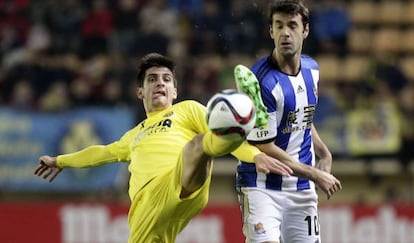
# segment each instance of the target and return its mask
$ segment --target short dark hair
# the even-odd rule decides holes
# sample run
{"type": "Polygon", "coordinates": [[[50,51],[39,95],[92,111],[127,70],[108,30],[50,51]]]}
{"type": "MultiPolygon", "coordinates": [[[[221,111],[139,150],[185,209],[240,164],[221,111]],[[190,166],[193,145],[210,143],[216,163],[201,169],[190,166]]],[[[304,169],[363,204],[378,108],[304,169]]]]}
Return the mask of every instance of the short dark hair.
{"type": "Polygon", "coordinates": [[[176,66],[173,60],[161,54],[157,53],[149,53],[142,57],[138,66],[138,68],[137,83],[138,87],[142,87],[145,79],[146,72],[149,68],[156,67],[165,67],[171,70],[171,71],[174,76],[174,85],[177,86],[177,82],[175,76],[175,66],[176,66]]]}
{"type": "Polygon", "coordinates": [[[309,23],[309,14],[310,16],[309,10],[305,5],[302,0],[276,0],[270,3],[268,18],[269,16],[269,24],[272,25],[273,17],[274,14],[277,13],[294,14],[292,15],[300,14],[302,17],[302,22],[304,26],[309,23]]]}

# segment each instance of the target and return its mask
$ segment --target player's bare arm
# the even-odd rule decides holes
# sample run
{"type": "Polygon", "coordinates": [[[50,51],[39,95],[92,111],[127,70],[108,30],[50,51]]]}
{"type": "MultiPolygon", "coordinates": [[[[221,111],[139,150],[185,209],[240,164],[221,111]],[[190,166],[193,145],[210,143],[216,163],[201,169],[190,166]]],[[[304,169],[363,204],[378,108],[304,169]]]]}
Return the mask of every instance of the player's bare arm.
{"type": "Polygon", "coordinates": [[[315,126],[312,124],[311,131],[314,147],[316,156],[317,156],[319,160],[317,165],[317,169],[318,168],[326,172],[331,173],[332,165],[332,155],[328,148],[322,140],[319,135],[317,131],[315,126]]]}
{"type": "Polygon", "coordinates": [[[336,192],[342,189],[341,182],[335,177],[329,173],[318,169],[311,166],[306,165],[293,160],[285,151],[278,147],[272,142],[271,143],[256,145],[260,150],[284,163],[293,170],[293,173],[297,176],[310,179],[315,182],[318,187],[326,194],[328,199],[336,192]]]}

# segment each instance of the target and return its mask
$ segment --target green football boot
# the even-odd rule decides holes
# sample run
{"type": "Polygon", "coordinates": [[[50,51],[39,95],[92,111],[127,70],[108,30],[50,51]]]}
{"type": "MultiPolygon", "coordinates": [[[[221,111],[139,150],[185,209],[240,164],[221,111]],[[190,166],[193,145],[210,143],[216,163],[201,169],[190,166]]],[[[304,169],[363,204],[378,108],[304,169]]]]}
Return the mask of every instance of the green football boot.
{"type": "Polygon", "coordinates": [[[259,83],[254,73],[250,69],[243,65],[239,64],[234,69],[234,75],[238,91],[246,94],[250,97],[253,102],[255,106],[256,119],[256,123],[255,127],[260,128],[265,127],[268,123],[269,113],[268,115],[267,109],[262,100],[260,88],[259,83]]]}

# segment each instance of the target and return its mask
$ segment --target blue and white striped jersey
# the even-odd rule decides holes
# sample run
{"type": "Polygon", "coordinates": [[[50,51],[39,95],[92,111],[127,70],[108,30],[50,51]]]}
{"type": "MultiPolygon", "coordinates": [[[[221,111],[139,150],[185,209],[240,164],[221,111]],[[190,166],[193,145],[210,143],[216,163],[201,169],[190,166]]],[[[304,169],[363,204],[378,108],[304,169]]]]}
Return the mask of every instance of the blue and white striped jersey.
{"type": "MultiPolygon", "coordinates": [[[[296,160],[307,165],[315,166],[315,158],[311,134],[311,126],[317,102],[317,86],[319,79],[319,68],[315,60],[302,54],[300,72],[295,76],[288,75],[282,72],[273,64],[270,57],[266,57],[259,60],[252,66],[252,70],[258,78],[261,88],[261,94],[270,116],[268,127],[260,129],[254,129],[247,137],[248,141],[253,144],[267,143],[272,141],[296,160]]],[[[295,177],[296,176],[285,177],[275,174],[271,174],[257,173],[253,163],[246,163],[241,161],[238,166],[237,173],[237,187],[258,187],[276,190],[291,191],[311,189],[315,188],[314,183],[308,179],[295,177]]]]}

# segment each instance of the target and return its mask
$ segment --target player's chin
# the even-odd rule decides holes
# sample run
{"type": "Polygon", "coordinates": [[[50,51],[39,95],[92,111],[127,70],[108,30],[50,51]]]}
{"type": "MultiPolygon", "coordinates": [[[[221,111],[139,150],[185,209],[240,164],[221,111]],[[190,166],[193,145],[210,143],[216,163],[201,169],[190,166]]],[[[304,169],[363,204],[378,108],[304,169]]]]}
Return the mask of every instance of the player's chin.
{"type": "Polygon", "coordinates": [[[167,97],[163,96],[157,96],[152,99],[152,104],[154,107],[161,108],[165,108],[169,107],[169,103],[167,97]]]}
{"type": "Polygon", "coordinates": [[[280,53],[284,56],[293,56],[296,52],[293,46],[291,45],[281,45],[279,48],[280,53]]]}

